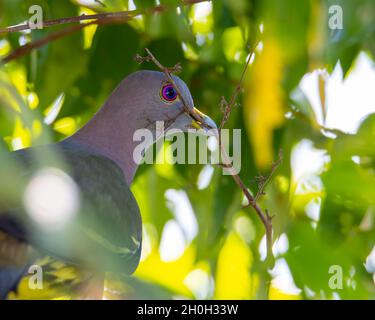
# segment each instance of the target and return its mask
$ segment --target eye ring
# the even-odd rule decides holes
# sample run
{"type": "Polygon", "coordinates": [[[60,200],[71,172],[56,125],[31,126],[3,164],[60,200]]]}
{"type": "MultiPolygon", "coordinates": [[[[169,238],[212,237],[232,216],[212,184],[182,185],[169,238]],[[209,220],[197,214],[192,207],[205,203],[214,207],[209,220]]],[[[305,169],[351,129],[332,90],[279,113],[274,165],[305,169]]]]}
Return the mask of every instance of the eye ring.
{"type": "Polygon", "coordinates": [[[163,100],[169,103],[172,102],[177,99],[178,95],[176,90],[172,84],[168,83],[164,85],[161,90],[160,95],[163,100]]]}

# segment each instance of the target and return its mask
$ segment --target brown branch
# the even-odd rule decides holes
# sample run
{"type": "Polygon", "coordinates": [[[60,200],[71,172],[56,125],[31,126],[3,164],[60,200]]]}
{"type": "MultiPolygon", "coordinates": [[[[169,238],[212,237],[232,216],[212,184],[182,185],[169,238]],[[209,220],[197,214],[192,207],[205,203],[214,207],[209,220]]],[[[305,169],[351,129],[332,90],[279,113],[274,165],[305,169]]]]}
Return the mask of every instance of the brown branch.
{"type": "MultiPolygon", "coordinates": [[[[75,23],[79,23],[83,21],[94,20],[96,23],[100,23],[100,21],[112,19],[122,19],[127,18],[130,16],[136,16],[141,13],[137,10],[133,10],[131,11],[125,11],[104,13],[88,15],[83,14],[79,16],[67,17],[49,20],[43,22],[43,28],[59,25],[75,23]]],[[[35,30],[30,28],[28,21],[27,23],[21,24],[0,29],[0,35],[28,30],[35,30]]]]}
{"type": "MultiPolygon", "coordinates": [[[[119,19],[119,20],[128,18],[130,16],[135,16],[143,14],[153,13],[160,12],[164,11],[168,9],[166,6],[160,5],[143,12],[139,10],[135,10],[114,12],[103,13],[88,15],[83,14],[79,16],[67,17],[55,19],[48,20],[43,23],[43,28],[59,25],[75,23],[79,23],[83,21],[95,20],[97,24],[100,24],[100,21],[112,19],[119,19]]],[[[23,31],[28,30],[33,30],[30,26],[28,21],[26,23],[10,26],[4,28],[0,28],[0,35],[4,35],[10,33],[23,31]]],[[[202,2],[212,1],[210,0],[184,0],[181,5],[190,5],[202,2]]]]}
{"type": "MultiPolygon", "coordinates": [[[[29,43],[14,50],[11,53],[1,60],[1,63],[4,64],[21,57],[27,54],[34,49],[39,48],[51,42],[73,33],[82,29],[88,26],[95,24],[101,25],[119,23],[125,21],[124,19],[119,20],[118,18],[110,18],[106,20],[94,21],[83,24],[74,25],[52,33],[45,37],[29,43]]],[[[132,18],[130,15],[126,21],[132,18]]]]}
{"type": "MultiPolygon", "coordinates": [[[[221,155],[223,159],[223,163],[225,164],[226,170],[229,170],[233,178],[242,191],[248,201],[249,206],[253,208],[263,224],[265,228],[266,240],[267,252],[267,256],[266,261],[268,266],[273,267],[274,263],[274,259],[272,250],[273,240],[273,233],[272,218],[267,211],[263,212],[259,206],[255,198],[250,193],[248,189],[245,185],[235,169],[234,169],[232,164],[223,146],[221,144],[221,155]]],[[[217,138],[220,139],[220,137],[217,138]]]]}
{"type": "Polygon", "coordinates": [[[251,59],[255,53],[255,49],[257,46],[257,41],[253,48],[249,50],[250,52],[238,83],[235,88],[234,92],[228,102],[223,96],[220,103],[224,113],[219,129],[219,137],[218,135],[219,146],[225,167],[229,170],[233,178],[244,194],[248,201],[249,206],[253,208],[263,224],[265,228],[266,240],[267,254],[266,263],[269,267],[273,267],[274,263],[274,258],[272,250],[273,242],[273,232],[272,219],[267,210],[263,212],[257,203],[261,195],[264,195],[264,189],[270,180],[273,174],[281,162],[281,153],[278,155],[280,156],[279,160],[272,165],[271,173],[260,185],[258,192],[254,198],[234,168],[221,142],[221,136],[220,132],[229,118],[230,113],[235,105],[239,92],[240,93],[246,72],[250,63],[251,59]]]}
{"type": "Polygon", "coordinates": [[[11,53],[1,60],[1,63],[5,64],[6,63],[10,62],[10,61],[21,57],[27,54],[34,49],[38,48],[50,42],[72,33],[85,27],[93,23],[86,23],[88,24],[72,26],[59,31],[54,33],[52,33],[45,37],[35,41],[29,43],[14,50],[11,53]]]}
{"type": "MultiPolygon", "coordinates": [[[[160,5],[143,12],[136,10],[104,13],[89,15],[84,15],[50,20],[43,22],[43,27],[46,27],[71,23],[76,23],[89,20],[93,20],[87,23],[75,25],[50,34],[43,38],[27,44],[16,49],[0,61],[0,64],[4,64],[21,57],[27,54],[34,49],[39,48],[53,41],[73,33],[93,24],[102,25],[120,23],[124,23],[137,16],[142,14],[163,12],[169,8],[165,6],[160,5]]],[[[0,35],[18,31],[29,30],[30,28],[29,23],[8,27],[1,29],[0,27],[0,35]]],[[[191,5],[196,3],[205,2],[211,0],[183,0],[181,5],[191,5]]]]}
{"type": "MultiPolygon", "coordinates": [[[[220,147],[223,160],[223,165],[230,173],[236,183],[240,188],[247,199],[250,205],[255,211],[265,228],[267,248],[267,255],[266,264],[271,268],[274,264],[274,259],[272,250],[273,238],[272,218],[266,210],[264,213],[257,203],[256,199],[252,196],[233,166],[224,148],[220,147]]],[[[176,90],[182,101],[185,109],[189,109],[184,100],[170,73],[173,68],[167,68],[160,63],[150,51],[146,47],[147,56],[145,57],[138,55],[134,58],[141,63],[147,61],[147,62],[152,61],[166,76],[176,89],[176,90]]],[[[240,80],[230,101],[230,110],[234,105],[235,101],[241,89],[245,74],[252,54],[250,56],[246,64],[240,80]]],[[[274,172],[279,164],[280,159],[273,166],[272,174],[274,172]]],[[[217,139],[220,141],[220,134],[219,131],[217,139]]]]}

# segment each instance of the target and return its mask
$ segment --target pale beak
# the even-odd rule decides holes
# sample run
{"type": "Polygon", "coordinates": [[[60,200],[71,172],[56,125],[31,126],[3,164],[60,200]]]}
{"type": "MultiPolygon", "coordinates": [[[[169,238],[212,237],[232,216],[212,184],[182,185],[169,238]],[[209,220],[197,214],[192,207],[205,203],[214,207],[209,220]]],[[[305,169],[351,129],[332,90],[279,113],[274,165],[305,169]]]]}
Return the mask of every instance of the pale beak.
{"type": "Polygon", "coordinates": [[[210,131],[214,134],[215,131],[216,133],[217,127],[214,121],[209,117],[194,107],[193,109],[189,111],[189,115],[192,119],[192,121],[191,126],[196,129],[202,129],[206,131],[206,132],[210,131]]]}

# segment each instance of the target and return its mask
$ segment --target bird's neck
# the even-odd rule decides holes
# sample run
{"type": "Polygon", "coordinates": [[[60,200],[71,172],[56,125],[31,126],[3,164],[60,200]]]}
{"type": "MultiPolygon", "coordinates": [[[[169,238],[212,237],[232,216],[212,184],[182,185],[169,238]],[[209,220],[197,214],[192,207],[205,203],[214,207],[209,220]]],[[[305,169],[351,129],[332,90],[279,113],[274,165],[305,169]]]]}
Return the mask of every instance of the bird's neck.
{"type": "Polygon", "coordinates": [[[121,168],[124,174],[126,182],[130,185],[135,175],[138,166],[137,162],[133,160],[133,151],[139,142],[133,141],[133,136],[135,131],[146,126],[137,119],[135,114],[130,111],[132,109],[125,106],[115,106],[116,101],[107,101],[103,108],[83,127],[68,139],[74,142],[88,147],[116,162],[121,168]]]}

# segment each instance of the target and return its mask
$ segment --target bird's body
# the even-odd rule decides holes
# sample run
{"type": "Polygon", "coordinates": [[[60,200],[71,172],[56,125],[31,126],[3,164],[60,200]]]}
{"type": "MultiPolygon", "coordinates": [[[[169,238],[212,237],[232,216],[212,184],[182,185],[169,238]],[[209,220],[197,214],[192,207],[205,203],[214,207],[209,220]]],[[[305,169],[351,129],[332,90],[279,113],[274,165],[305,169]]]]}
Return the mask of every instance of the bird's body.
{"type": "MultiPolygon", "coordinates": [[[[61,266],[69,265],[102,273],[109,271],[130,274],[136,269],[140,259],[142,237],[142,224],[138,206],[129,188],[137,167],[133,154],[136,143],[133,138],[134,132],[139,129],[147,128],[153,131],[154,139],[151,144],[158,138],[153,127],[156,121],[167,121],[169,127],[176,127],[186,131],[197,118],[203,123],[202,113],[197,114],[189,91],[180,78],[174,78],[188,105],[188,111],[161,72],[141,71],[127,77],[115,90],[101,109],[89,123],[72,136],[59,143],[20,150],[6,155],[1,163],[8,163],[9,171],[4,164],[0,170],[0,177],[9,177],[9,184],[0,182],[0,298],[16,288],[19,278],[36,259],[42,259],[44,268],[47,275],[59,273],[46,266],[54,263],[57,258],[61,266]],[[10,194],[3,190],[8,187],[16,192],[11,193],[10,201],[5,195],[10,194]],[[45,255],[54,258],[46,264],[45,255]]],[[[74,276],[71,283],[76,284],[74,276]]]]}
{"type": "MultiPolygon", "coordinates": [[[[20,246],[17,248],[12,240],[13,246],[8,254],[8,262],[17,259],[27,264],[35,263],[37,257],[48,255],[74,265],[82,265],[93,266],[100,270],[123,272],[129,274],[133,272],[138,264],[140,258],[142,226],[138,206],[126,182],[121,168],[110,159],[82,146],[68,141],[55,145],[50,145],[20,150],[12,154],[12,160],[17,162],[19,176],[28,184],[37,174],[35,154],[54,154],[54,157],[46,157],[43,162],[43,168],[40,174],[48,174],[48,168],[55,170],[62,164],[61,170],[69,174],[77,185],[80,196],[80,208],[72,222],[60,229],[51,231],[37,225],[22,207],[2,212],[0,216],[0,230],[18,240],[21,246],[26,242],[38,249],[40,255],[28,257],[29,253],[20,246]],[[46,159],[57,159],[50,164],[46,159]],[[11,255],[19,256],[11,258],[11,255]]],[[[2,241],[3,247],[3,255],[7,254],[6,241],[2,241]]]]}
{"type": "MultiPolygon", "coordinates": [[[[43,168],[60,169],[71,176],[78,187],[80,196],[80,212],[74,220],[74,227],[68,226],[71,236],[64,239],[64,248],[59,249],[56,244],[52,244],[53,248],[48,248],[50,244],[43,241],[36,246],[44,251],[53,253],[55,256],[74,263],[82,263],[86,262],[81,258],[80,252],[74,253],[76,247],[88,253],[100,253],[100,246],[104,247],[103,254],[110,254],[111,251],[124,253],[118,255],[121,259],[130,260],[134,259],[133,263],[123,266],[130,274],[138,263],[141,239],[141,221],[138,206],[126,182],[122,171],[117,164],[110,159],[94,152],[81,145],[74,144],[68,140],[56,145],[41,146],[30,149],[24,149],[12,153],[12,160],[19,162],[19,175],[28,181],[39,173],[35,168],[37,161],[33,155],[49,154],[53,153],[56,160],[49,163],[44,158],[43,168]],[[94,237],[98,240],[103,239],[102,243],[96,240],[94,245],[88,241],[94,237]],[[112,244],[112,250],[104,244],[108,242],[112,244]],[[69,252],[69,257],[64,255],[65,250],[69,252]],[[59,168],[60,162],[65,168],[59,168]]],[[[38,243],[37,239],[21,227],[7,229],[12,223],[4,223],[5,219],[14,221],[13,226],[22,225],[32,226],[35,224],[29,215],[22,213],[23,208],[13,208],[10,212],[0,215],[0,229],[14,236],[19,239],[33,243],[38,243]]],[[[50,236],[49,230],[35,226],[39,230],[38,238],[42,239],[50,236]]],[[[52,230],[56,238],[63,230],[52,230]]],[[[105,268],[112,269],[103,261],[105,268]]],[[[91,258],[95,259],[95,255],[88,254],[91,258]]],[[[108,256],[111,261],[115,258],[108,256]]],[[[95,265],[101,262],[96,260],[95,265]]]]}

